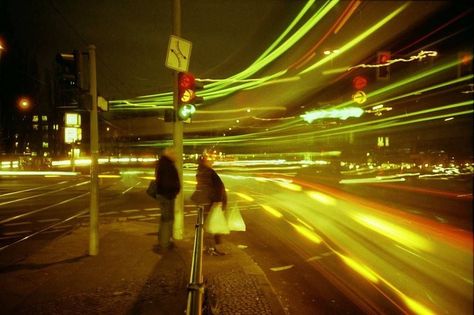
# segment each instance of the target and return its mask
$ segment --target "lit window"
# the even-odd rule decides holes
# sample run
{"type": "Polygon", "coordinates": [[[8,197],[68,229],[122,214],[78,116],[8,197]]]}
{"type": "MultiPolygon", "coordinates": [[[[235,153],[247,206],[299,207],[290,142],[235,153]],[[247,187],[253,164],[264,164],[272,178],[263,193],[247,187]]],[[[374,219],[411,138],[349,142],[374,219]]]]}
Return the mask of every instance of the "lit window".
{"type": "Polygon", "coordinates": [[[32,119],[33,122],[38,122],[39,120],[39,119],[38,115],[34,115],[32,119]]]}
{"type": "Polygon", "coordinates": [[[33,127],[33,130],[39,130],[39,128],[38,124],[35,124],[31,127],[33,127]]]}
{"type": "Polygon", "coordinates": [[[48,142],[43,142],[42,145],[43,148],[48,148],[49,146],[48,142]]]}
{"type": "Polygon", "coordinates": [[[42,121],[47,121],[48,119],[47,120],[47,115],[42,115],[42,121]]]}

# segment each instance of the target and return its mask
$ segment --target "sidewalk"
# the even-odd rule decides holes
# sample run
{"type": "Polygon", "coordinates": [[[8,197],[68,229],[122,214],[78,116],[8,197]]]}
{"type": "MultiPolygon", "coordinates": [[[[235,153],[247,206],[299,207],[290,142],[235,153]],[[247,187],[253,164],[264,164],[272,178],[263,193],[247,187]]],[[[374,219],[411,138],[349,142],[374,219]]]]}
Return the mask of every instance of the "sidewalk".
{"type": "MultiPolygon", "coordinates": [[[[101,223],[100,230],[100,251],[98,256],[87,256],[89,231],[87,226],[77,228],[69,234],[58,238],[21,262],[0,269],[0,314],[118,314],[161,314],[172,315],[185,313],[187,300],[187,289],[191,263],[195,217],[187,217],[184,239],[176,241],[177,248],[162,254],[155,253],[153,247],[156,243],[156,223],[132,221],[101,223]]],[[[283,310],[266,277],[263,272],[242,249],[228,239],[224,245],[228,254],[224,256],[203,256],[203,271],[212,312],[216,314],[284,314],[283,310]]]]}

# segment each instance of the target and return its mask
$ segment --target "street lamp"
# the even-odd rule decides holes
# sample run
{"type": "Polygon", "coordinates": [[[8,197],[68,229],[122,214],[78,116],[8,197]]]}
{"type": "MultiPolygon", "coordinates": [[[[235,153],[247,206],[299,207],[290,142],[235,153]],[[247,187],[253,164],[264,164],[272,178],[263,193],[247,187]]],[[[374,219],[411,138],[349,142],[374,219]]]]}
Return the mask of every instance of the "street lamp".
{"type": "Polygon", "coordinates": [[[30,100],[29,99],[25,97],[21,97],[18,102],[18,106],[20,109],[21,110],[28,110],[30,108],[31,104],[30,100]]]}

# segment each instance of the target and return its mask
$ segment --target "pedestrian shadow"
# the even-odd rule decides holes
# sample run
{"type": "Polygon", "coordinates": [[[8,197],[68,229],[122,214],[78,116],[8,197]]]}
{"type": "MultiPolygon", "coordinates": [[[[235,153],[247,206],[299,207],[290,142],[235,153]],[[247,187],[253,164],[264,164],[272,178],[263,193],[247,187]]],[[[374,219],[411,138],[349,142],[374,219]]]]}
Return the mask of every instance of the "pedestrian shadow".
{"type": "Polygon", "coordinates": [[[158,315],[182,314],[186,311],[187,291],[187,286],[189,278],[190,266],[191,257],[186,257],[186,251],[180,248],[179,249],[167,250],[163,252],[157,252],[152,248],[151,250],[161,256],[143,286],[130,310],[127,313],[127,315],[151,314],[158,315]]]}
{"type": "Polygon", "coordinates": [[[0,273],[6,273],[15,272],[21,270],[38,270],[52,266],[62,264],[69,264],[76,263],[88,257],[89,257],[88,253],[80,256],[53,262],[43,263],[38,264],[34,263],[23,263],[11,265],[3,267],[0,267],[0,273]]]}

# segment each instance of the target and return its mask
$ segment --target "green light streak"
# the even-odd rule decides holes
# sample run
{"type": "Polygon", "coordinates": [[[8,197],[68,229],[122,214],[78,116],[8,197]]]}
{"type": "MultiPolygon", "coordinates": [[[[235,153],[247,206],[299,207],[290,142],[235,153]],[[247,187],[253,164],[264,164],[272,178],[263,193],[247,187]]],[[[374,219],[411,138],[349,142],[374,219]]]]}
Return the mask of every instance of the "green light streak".
{"type": "Polygon", "coordinates": [[[261,56],[256,59],[255,63],[259,62],[260,61],[270,53],[283,39],[296,25],[311,7],[315,2],[314,0],[309,0],[303,8],[295,18],[280,36],[262,53],[261,56]]]}
{"type": "MultiPolygon", "coordinates": [[[[325,16],[339,1],[337,0],[332,0],[327,2],[299,29],[277,48],[268,54],[268,50],[264,53],[265,57],[260,57],[246,69],[241,72],[236,74],[227,79],[234,81],[247,78],[254,74],[273,61],[285,52],[295,44],[325,16]]],[[[212,83],[208,85],[209,90],[213,90],[222,88],[222,86],[228,85],[231,83],[223,81],[220,82],[212,83]]],[[[302,11],[307,10],[305,5],[302,11]]],[[[280,41],[279,37],[278,41],[280,41]]]]}
{"type": "Polygon", "coordinates": [[[359,117],[365,112],[361,108],[355,107],[345,107],[347,108],[335,109],[319,110],[308,112],[304,115],[300,115],[304,120],[310,123],[317,119],[330,118],[336,118],[344,120],[350,117],[359,117]]]}
{"type": "MultiPolygon", "coordinates": [[[[459,78],[446,82],[441,83],[430,87],[411,92],[395,97],[379,101],[379,102],[376,103],[387,103],[411,96],[414,96],[427,92],[440,88],[445,87],[466,81],[471,81],[474,77],[474,75],[470,75],[463,77],[459,78]]],[[[373,105],[371,104],[364,106],[363,108],[371,107],[373,105]]],[[[342,105],[338,105],[338,107],[340,106],[342,105]]]]}
{"type": "MultiPolygon", "coordinates": [[[[400,81],[398,81],[383,88],[368,93],[369,99],[374,97],[390,91],[412,83],[419,80],[426,79],[426,77],[432,76],[441,72],[457,66],[458,62],[451,62],[444,64],[429,70],[400,81]]],[[[334,107],[337,107],[335,108],[347,106],[355,103],[352,99],[334,107]]],[[[413,95],[418,92],[413,92],[405,95],[409,96],[413,95]]],[[[386,100],[379,102],[387,102],[386,100]]],[[[469,76],[472,78],[472,75],[469,76]]]]}
{"type": "MultiPolygon", "coordinates": [[[[404,10],[410,3],[406,3],[400,7],[374,25],[364,32],[349,42],[339,49],[338,56],[352,48],[361,42],[373,33],[391,20],[404,10]]],[[[332,55],[328,55],[312,65],[306,68],[299,73],[301,75],[311,71],[330,61],[334,58],[332,55]]]]}

